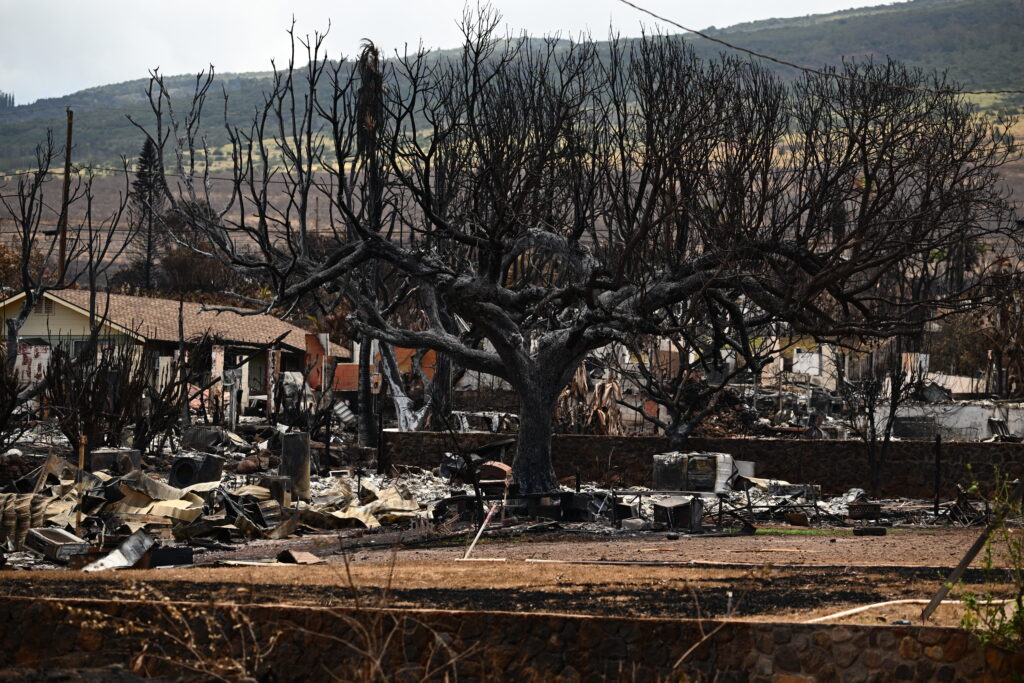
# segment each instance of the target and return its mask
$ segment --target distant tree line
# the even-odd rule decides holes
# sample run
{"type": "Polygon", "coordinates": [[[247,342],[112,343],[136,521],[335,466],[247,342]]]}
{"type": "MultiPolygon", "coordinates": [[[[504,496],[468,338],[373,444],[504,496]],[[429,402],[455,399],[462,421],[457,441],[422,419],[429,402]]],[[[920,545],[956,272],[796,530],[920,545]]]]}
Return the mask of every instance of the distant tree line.
{"type": "Polygon", "coordinates": [[[16,106],[15,103],[15,99],[13,94],[2,91],[0,91],[0,111],[12,109],[16,106]]]}

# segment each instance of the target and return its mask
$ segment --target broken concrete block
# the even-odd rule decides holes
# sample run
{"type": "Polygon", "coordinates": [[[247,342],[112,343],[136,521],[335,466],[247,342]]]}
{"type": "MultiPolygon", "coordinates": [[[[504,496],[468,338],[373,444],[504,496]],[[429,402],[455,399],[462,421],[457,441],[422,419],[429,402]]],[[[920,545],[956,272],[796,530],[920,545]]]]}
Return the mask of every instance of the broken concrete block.
{"type": "Polygon", "coordinates": [[[75,555],[87,552],[89,548],[89,542],[62,529],[52,528],[36,528],[28,531],[24,542],[25,546],[41,554],[52,561],[65,562],[75,555]]]}
{"type": "Polygon", "coordinates": [[[291,481],[291,492],[295,498],[306,501],[310,500],[310,442],[308,433],[295,432],[281,435],[281,462],[278,469],[279,476],[287,476],[291,481]]]}
{"type": "Polygon", "coordinates": [[[699,533],[702,529],[702,521],[704,509],[703,500],[698,496],[691,497],[672,497],[655,502],[653,506],[654,522],[664,524],[669,528],[686,529],[693,533],[699,533]]]}

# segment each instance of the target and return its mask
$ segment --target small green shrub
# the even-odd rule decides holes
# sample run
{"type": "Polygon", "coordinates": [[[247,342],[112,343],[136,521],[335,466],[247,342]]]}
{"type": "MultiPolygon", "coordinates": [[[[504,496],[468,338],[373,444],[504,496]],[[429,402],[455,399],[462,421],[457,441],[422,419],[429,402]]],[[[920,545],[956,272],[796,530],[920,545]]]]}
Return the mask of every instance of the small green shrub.
{"type": "Polygon", "coordinates": [[[1011,496],[1016,484],[1000,476],[991,503],[998,517],[1004,511],[1004,519],[991,534],[985,546],[982,567],[986,580],[986,589],[979,593],[966,591],[962,594],[965,610],[961,625],[975,634],[983,644],[996,646],[1013,651],[1024,651],[1024,529],[1021,525],[1024,520],[1021,498],[1011,496]],[[1005,586],[1008,582],[1012,587],[1012,594],[1009,599],[996,596],[993,590],[996,586],[1005,586]]]}

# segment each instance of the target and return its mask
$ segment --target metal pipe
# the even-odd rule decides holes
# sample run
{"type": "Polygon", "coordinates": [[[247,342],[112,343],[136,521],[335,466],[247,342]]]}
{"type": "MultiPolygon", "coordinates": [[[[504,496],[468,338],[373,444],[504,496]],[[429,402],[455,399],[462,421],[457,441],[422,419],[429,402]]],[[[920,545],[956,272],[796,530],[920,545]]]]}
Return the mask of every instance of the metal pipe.
{"type": "Polygon", "coordinates": [[[462,559],[464,560],[468,559],[484,530],[491,519],[494,513],[499,506],[499,504],[494,504],[491,508],[484,520],[473,541],[462,559]]]}

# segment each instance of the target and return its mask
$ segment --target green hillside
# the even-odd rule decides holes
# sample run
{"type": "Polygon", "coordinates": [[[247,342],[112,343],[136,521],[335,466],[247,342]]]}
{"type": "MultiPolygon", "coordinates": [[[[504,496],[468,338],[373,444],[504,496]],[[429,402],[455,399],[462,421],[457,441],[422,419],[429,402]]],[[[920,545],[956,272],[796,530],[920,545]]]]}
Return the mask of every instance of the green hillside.
{"type": "MultiPolygon", "coordinates": [[[[951,77],[969,89],[1024,89],[1024,0],[916,0],[906,3],[789,19],[774,19],[708,31],[716,36],[760,52],[808,66],[838,63],[843,57],[890,56],[926,69],[947,70],[951,77]]],[[[63,97],[41,100],[29,105],[0,108],[0,172],[34,167],[34,149],[51,127],[62,141],[66,106],[75,109],[75,162],[101,166],[117,165],[121,156],[134,157],[141,146],[141,135],[126,118],[126,113],[148,123],[151,115],[145,97],[146,78],[134,81],[92,88],[63,97]]],[[[270,79],[269,72],[218,75],[215,93],[222,87],[230,94],[229,115],[238,122],[245,121],[270,79]]],[[[209,107],[206,129],[210,145],[217,147],[227,142],[220,115],[222,108],[219,103],[209,107]]],[[[1010,112],[1019,112],[1024,104],[1024,96],[975,98],[980,107],[1010,112]]],[[[170,80],[181,97],[187,96],[195,78],[183,75],[170,80]]],[[[702,55],[715,56],[723,48],[695,37],[692,44],[702,55]]],[[[793,70],[778,67],[779,74],[790,76],[793,70]]]]}
{"type": "MultiPolygon", "coordinates": [[[[1024,3],[1019,0],[914,0],[907,3],[812,16],[798,19],[772,20],[741,25],[710,33],[750,49],[803,65],[837,64],[843,57],[889,56],[928,70],[948,71],[949,75],[970,90],[1024,89],[1024,3]]],[[[994,105],[1018,109],[1024,102],[1024,98],[1000,98],[994,105]]],[[[720,50],[702,43],[698,48],[704,54],[720,50]]]]}

